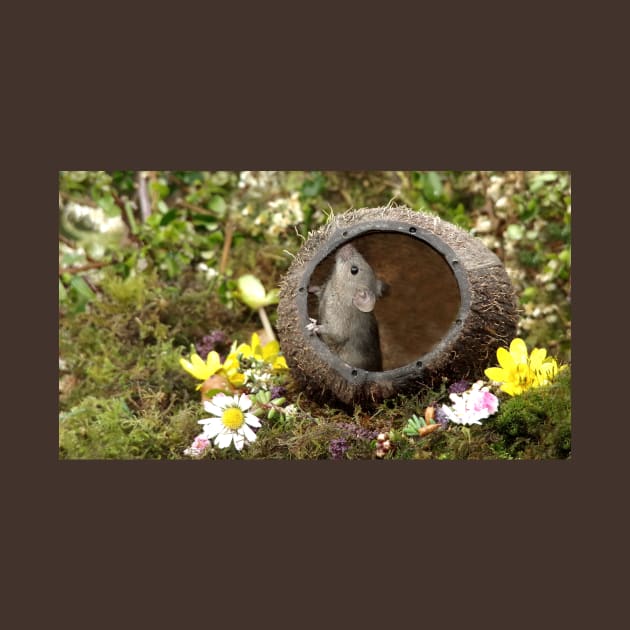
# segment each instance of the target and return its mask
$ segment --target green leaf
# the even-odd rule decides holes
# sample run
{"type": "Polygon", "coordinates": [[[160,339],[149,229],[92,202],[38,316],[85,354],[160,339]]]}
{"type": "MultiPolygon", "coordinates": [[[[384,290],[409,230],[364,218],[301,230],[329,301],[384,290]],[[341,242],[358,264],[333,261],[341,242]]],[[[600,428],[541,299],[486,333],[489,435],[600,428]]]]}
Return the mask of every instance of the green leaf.
{"type": "Polygon", "coordinates": [[[214,211],[219,217],[225,216],[226,210],[226,204],[222,196],[216,195],[212,197],[212,198],[209,204],[210,209],[214,211]]]}
{"type": "Polygon", "coordinates": [[[423,191],[426,198],[430,201],[436,201],[441,198],[443,190],[441,179],[437,172],[431,171],[424,174],[423,183],[423,191]]]}
{"type": "Polygon", "coordinates": [[[120,216],[121,211],[119,207],[116,203],[110,192],[100,197],[98,201],[99,206],[104,210],[105,214],[109,217],[120,216]]]}
{"type": "Polygon", "coordinates": [[[162,226],[168,225],[170,223],[177,217],[178,213],[177,209],[172,209],[165,213],[162,217],[159,224],[162,226]]]}
{"type": "Polygon", "coordinates": [[[312,178],[306,179],[303,183],[301,189],[301,194],[303,198],[310,198],[315,197],[321,193],[325,189],[326,183],[326,177],[320,172],[315,172],[312,178]]]}
{"type": "Polygon", "coordinates": [[[170,253],[165,257],[161,266],[165,269],[169,277],[171,278],[175,277],[178,273],[178,266],[174,258],[170,253]]]}
{"type": "Polygon", "coordinates": [[[77,296],[81,299],[85,301],[89,301],[94,298],[94,293],[87,283],[79,276],[74,276],[70,283],[70,288],[76,292],[77,296]]]}
{"type": "Polygon", "coordinates": [[[160,199],[165,198],[169,193],[169,187],[163,182],[159,180],[151,180],[149,186],[150,190],[156,193],[160,199]]]}
{"type": "Polygon", "coordinates": [[[267,292],[266,304],[264,305],[270,305],[275,304],[279,302],[279,290],[278,288],[274,288],[267,292]]]}

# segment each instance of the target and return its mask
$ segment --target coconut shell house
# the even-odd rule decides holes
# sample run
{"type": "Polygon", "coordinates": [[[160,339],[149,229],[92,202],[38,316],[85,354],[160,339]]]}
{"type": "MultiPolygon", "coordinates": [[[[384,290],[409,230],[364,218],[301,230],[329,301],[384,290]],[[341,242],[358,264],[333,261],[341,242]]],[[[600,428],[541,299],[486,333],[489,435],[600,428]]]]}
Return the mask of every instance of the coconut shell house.
{"type": "Polygon", "coordinates": [[[397,394],[416,391],[424,384],[434,387],[443,377],[452,380],[481,378],[485,368],[493,364],[498,347],[507,346],[516,333],[517,303],[511,282],[499,258],[478,239],[460,228],[431,214],[402,207],[381,207],[350,211],[336,216],[327,224],[311,234],[296,255],[281,284],[277,328],[284,355],[293,375],[309,397],[322,402],[337,402],[343,405],[359,404],[368,407],[397,394]],[[318,316],[317,298],[308,288],[324,283],[331,272],[336,251],[349,241],[358,250],[381,280],[389,286],[384,296],[376,301],[374,312],[378,325],[382,362],[382,371],[367,371],[346,363],[330,349],[320,336],[309,329],[309,323],[318,316]]]}

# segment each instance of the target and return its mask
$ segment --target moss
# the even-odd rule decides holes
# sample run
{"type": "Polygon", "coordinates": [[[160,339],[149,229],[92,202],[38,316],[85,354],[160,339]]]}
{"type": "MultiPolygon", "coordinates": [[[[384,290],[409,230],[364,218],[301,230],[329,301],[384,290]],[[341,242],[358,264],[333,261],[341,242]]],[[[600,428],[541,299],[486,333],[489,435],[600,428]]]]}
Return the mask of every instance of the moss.
{"type": "Polygon", "coordinates": [[[127,403],[122,399],[100,398],[88,396],[75,407],[60,415],[59,436],[59,458],[64,459],[154,459],[181,457],[181,452],[189,443],[196,430],[197,406],[191,404],[179,410],[170,423],[163,420],[158,406],[146,410],[140,415],[133,414],[127,403]]]}
{"type": "Polygon", "coordinates": [[[59,453],[61,458],[118,459],[180,457],[200,428],[195,422],[203,412],[194,380],[180,368],[179,360],[195,340],[213,328],[223,328],[232,333],[235,315],[222,305],[213,289],[206,284],[182,281],[180,285],[163,285],[154,273],[124,278],[104,277],[102,295],[83,313],[67,314],[60,319],[59,348],[67,368],[60,378],[60,397],[59,453]]]}
{"type": "Polygon", "coordinates": [[[568,458],[571,453],[571,371],[567,369],[560,373],[555,382],[549,386],[531,389],[518,396],[503,401],[495,418],[487,422],[487,429],[497,434],[500,438],[504,453],[511,457],[528,458],[568,458]]]}
{"type": "Polygon", "coordinates": [[[437,399],[444,399],[444,388],[434,393],[429,391],[415,397],[401,398],[380,407],[381,424],[387,422],[382,415],[398,416],[390,426],[394,433],[394,450],[388,457],[395,459],[484,460],[537,459],[565,459],[571,456],[571,375],[568,369],[560,373],[555,383],[549,386],[530,390],[519,396],[503,399],[497,414],[480,425],[465,427],[451,424],[444,430],[439,430],[420,439],[403,435],[402,430],[410,416],[437,399]]]}

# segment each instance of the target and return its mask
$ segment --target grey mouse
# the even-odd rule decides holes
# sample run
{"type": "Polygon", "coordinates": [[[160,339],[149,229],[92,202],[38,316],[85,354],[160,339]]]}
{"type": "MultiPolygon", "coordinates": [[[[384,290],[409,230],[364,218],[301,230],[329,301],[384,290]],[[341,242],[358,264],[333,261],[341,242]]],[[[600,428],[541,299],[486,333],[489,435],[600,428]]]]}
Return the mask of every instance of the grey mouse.
{"type": "Polygon", "coordinates": [[[318,321],[312,320],[307,329],[318,334],[331,350],[350,366],[372,371],[382,371],[382,363],[378,325],[373,311],[377,298],[382,296],[387,287],[383,281],[377,278],[372,268],[352,244],[347,243],[337,251],[332,272],[323,285],[309,287],[309,291],[317,295],[319,299],[318,321]]]}

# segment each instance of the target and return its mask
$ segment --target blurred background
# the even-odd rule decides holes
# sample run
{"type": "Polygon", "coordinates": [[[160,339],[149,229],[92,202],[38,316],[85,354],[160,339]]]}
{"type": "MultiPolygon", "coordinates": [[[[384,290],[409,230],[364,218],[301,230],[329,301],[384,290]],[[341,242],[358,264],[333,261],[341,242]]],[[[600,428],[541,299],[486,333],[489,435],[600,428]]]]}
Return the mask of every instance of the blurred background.
{"type": "Polygon", "coordinates": [[[518,331],[529,347],[543,346],[565,363],[571,360],[570,268],[571,264],[571,177],[567,171],[63,171],[59,173],[59,310],[62,321],[89,310],[90,305],[115,278],[122,280],[140,274],[149,274],[166,292],[194,280],[209,283],[222,304],[239,315],[234,295],[236,278],[245,273],[255,273],[268,289],[277,285],[288,265],[309,231],[325,223],[328,216],[354,208],[384,206],[390,202],[433,213],[470,231],[502,259],[517,291],[522,311],[518,331]]]}

